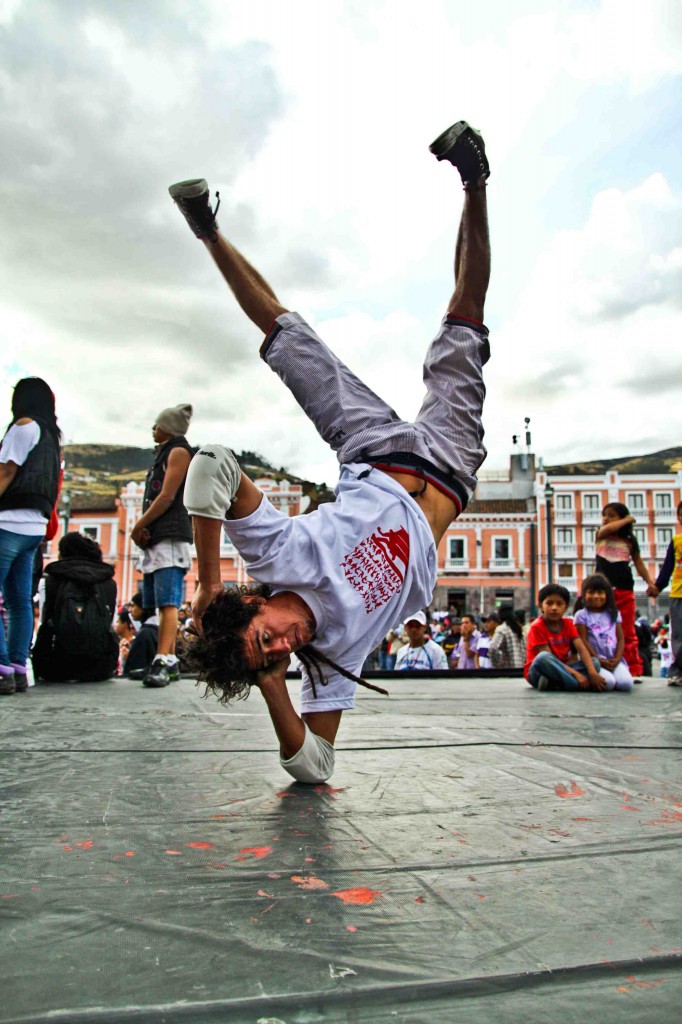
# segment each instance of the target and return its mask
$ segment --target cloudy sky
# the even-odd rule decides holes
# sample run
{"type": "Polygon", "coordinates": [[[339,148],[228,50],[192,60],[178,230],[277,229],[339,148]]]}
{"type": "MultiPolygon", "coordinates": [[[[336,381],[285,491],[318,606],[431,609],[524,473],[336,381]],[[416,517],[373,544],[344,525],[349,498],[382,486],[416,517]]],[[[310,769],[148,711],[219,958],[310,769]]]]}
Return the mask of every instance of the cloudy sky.
{"type": "Polygon", "coordinates": [[[341,357],[406,418],[413,417],[422,400],[421,359],[452,291],[451,261],[462,191],[455,171],[430,156],[427,144],[449,124],[462,117],[483,130],[492,168],[489,197],[493,248],[493,277],[486,310],[492,347],[485,418],[489,469],[506,466],[512,436],[530,415],[535,450],[549,462],[652,451],[682,442],[682,298],[682,5],[676,0],[514,0],[423,0],[416,6],[381,0],[176,0],[0,0],[0,221],[0,401],[8,411],[12,385],[21,375],[40,374],[52,384],[66,440],[148,445],[156,411],[189,400],[196,409],[189,437],[253,450],[305,477],[333,482],[336,462],[257,351],[261,336],[240,314],[213,266],[168,197],[169,183],[201,175],[222,192],[220,227],[271,282],[285,306],[300,310],[341,357]]]}

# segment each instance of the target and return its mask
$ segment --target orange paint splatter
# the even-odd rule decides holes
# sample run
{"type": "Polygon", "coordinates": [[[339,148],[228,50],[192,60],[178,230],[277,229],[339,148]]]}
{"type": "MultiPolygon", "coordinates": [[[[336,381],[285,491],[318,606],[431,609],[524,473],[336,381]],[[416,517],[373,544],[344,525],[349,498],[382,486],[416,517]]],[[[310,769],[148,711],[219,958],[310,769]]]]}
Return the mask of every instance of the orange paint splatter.
{"type": "Polygon", "coordinates": [[[221,820],[227,817],[227,815],[223,814],[213,814],[208,817],[213,820],[221,820]]]}
{"type": "Polygon", "coordinates": [[[424,897],[422,896],[420,896],[415,899],[415,903],[419,904],[423,904],[424,902],[424,897]]]}
{"type": "Polygon", "coordinates": [[[377,897],[382,897],[382,893],[363,887],[359,887],[338,891],[331,894],[348,904],[368,905],[376,902],[377,897]]]}
{"type": "Polygon", "coordinates": [[[578,822],[592,822],[597,820],[589,817],[573,817],[572,820],[578,822]]]}
{"type": "Polygon", "coordinates": [[[14,893],[10,893],[8,894],[1,894],[0,898],[4,900],[10,900],[8,899],[18,898],[19,894],[14,893]]]}
{"type": "Polygon", "coordinates": [[[168,849],[164,852],[168,855],[175,856],[181,856],[183,852],[177,850],[168,849]]]}
{"type": "Polygon", "coordinates": [[[211,849],[215,848],[215,844],[208,842],[195,841],[197,842],[191,842],[184,844],[188,847],[194,849],[211,849]]]}
{"type": "Polygon", "coordinates": [[[305,919],[307,924],[310,924],[312,920],[312,918],[307,918],[305,919]]]}
{"type": "Polygon", "coordinates": [[[68,852],[72,852],[73,850],[73,846],[69,845],[65,845],[64,844],[63,849],[68,852]]]}
{"type": "Polygon", "coordinates": [[[642,981],[638,981],[634,975],[626,976],[626,981],[630,982],[630,984],[626,985],[617,986],[617,992],[629,992],[636,988],[636,989],[647,988],[654,988],[663,983],[667,980],[663,978],[655,979],[651,982],[642,981]]]}
{"type": "Polygon", "coordinates": [[[91,840],[85,840],[87,841],[76,842],[75,844],[78,848],[83,849],[92,849],[94,846],[94,842],[91,840]]]}
{"type": "Polygon", "coordinates": [[[356,926],[348,925],[347,927],[346,925],[346,930],[350,932],[350,933],[354,933],[358,930],[356,926]]]}
{"type": "Polygon", "coordinates": [[[291,879],[299,888],[307,890],[316,891],[327,890],[330,886],[321,879],[314,876],[296,876],[291,876],[291,879]]]}
{"type": "Polygon", "coordinates": [[[246,857],[252,856],[257,859],[261,859],[268,856],[273,852],[271,846],[261,846],[263,847],[242,848],[239,852],[246,857]]]}
{"type": "Polygon", "coordinates": [[[135,855],[136,854],[132,851],[126,851],[125,856],[128,857],[134,857],[135,855]]]}
{"type": "Polygon", "coordinates": [[[561,798],[576,798],[585,795],[585,791],[578,787],[575,781],[571,781],[568,789],[564,784],[560,783],[555,786],[555,794],[561,798]]]}
{"type": "Polygon", "coordinates": [[[282,876],[281,875],[280,873],[273,872],[269,873],[268,873],[267,877],[271,879],[278,879],[282,876]]]}
{"type": "Polygon", "coordinates": [[[274,894],[270,894],[265,891],[261,889],[259,889],[257,894],[261,897],[266,897],[271,899],[275,898],[274,894]]]}

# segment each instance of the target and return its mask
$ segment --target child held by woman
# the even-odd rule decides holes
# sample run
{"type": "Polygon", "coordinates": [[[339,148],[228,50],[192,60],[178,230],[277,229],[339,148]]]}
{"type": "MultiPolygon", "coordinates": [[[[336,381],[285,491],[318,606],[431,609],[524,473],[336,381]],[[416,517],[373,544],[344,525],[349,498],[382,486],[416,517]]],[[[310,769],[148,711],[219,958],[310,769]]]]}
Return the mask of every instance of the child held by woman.
{"type": "Polygon", "coordinates": [[[605,506],[602,513],[602,525],[596,534],[596,569],[599,574],[605,576],[612,587],[617,608],[621,615],[624,640],[624,658],[636,683],[644,672],[635,628],[636,608],[634,593],[634,581],[630,563],[634,565],[639,575],[647,584],[650,591],[656,589],[642,560],[638,542],[633,530],[635,519],[629,512],[627,506],[619,502],[612,502],[605,506]]]}
{"type": "Polygon", "coordinates": [[[634,680],[623,657],[625,645],[621,615],[617,607],[612,587],[606,578],[599,573],[586,578],[582,585],[581,594],[574,606],[574,621],[581,639],[592,656],[599,660],[601,673],[606,682],[606,689],[628,691],[633,690],[634,680]]]}

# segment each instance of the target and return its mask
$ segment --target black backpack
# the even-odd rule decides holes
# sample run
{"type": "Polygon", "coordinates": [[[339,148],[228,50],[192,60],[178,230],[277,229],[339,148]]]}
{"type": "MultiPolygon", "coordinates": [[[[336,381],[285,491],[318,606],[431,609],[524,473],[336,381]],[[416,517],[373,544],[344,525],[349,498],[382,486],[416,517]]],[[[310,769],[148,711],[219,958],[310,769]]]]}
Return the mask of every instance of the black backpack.
{"type": "Polygon", "coordinates": [[[114,648],[118,651],[118,643],[112,627],[113,609],[109,608],[102,594],[102,582],[89,585],[68,580],[59,589],[51,622],[56,644],[71,656],[86,659],[94,659],[106,657],[114,648]]]}

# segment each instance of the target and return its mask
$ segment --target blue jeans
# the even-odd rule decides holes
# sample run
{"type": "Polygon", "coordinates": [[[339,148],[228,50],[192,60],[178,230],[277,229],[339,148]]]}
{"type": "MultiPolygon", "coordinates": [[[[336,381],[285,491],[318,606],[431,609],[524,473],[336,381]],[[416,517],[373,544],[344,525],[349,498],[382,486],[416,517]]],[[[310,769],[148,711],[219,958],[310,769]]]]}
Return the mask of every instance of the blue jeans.
{"type": "Polygon", "coordinates": [[[7,633],[0,616],[0,664],[7,666],[14,665],[22,667],[26,664],[34,627],[34,619],[32,599],[32,572],[35,552],[43,540],[42,536],[19,534],[0,529],[0,589],[10,618],[7,633]]]}
{"type": "Polygon", "coordinates": [[[143,595],[143,603],[145,608],[162,608],[172,606],[179,607],[183,600],[184,586],[184,578],[187,570],[176,567],[167,567],[143,575],[142,591],[143,595]]]}
{"type": "MultiPolygon", "coordinates": [[[[559,660],[555,655],[548,651],[542,651],[536,657],[529,668],[528,681],[532,687],[537,688],[539,677],[544,676],[559,689],[570,691],[578,691],[580,687],[578,681],[567,669],[566,665],[559,660]]],[[[585,675],[586,671],[582,661],[571,663],[570,668],[585,675]]],[[[592,658],[596,670],[601,673],[602,669],[597,658],[592,658]]]]}

